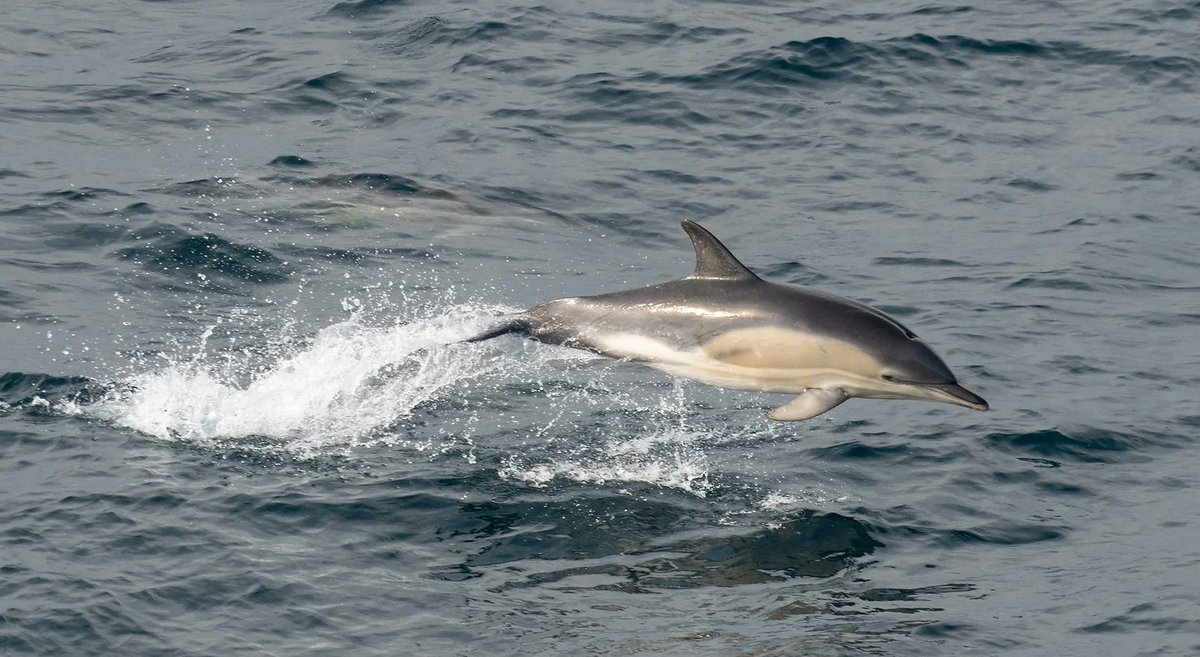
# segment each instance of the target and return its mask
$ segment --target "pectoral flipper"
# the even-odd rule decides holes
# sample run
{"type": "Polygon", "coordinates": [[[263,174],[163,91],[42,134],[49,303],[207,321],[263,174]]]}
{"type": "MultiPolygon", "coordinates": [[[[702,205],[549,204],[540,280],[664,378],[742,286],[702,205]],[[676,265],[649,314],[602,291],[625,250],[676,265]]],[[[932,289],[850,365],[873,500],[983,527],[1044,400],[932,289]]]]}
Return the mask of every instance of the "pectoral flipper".
{"type": "Polygon", "coordinates": [[[843,391],[812,388],[801,393],[790,402],[771,411],[767,416],[771,419],[777,421],[800,421],[809,419],[825,413],[845,401],[848,397],[843,391]]]}

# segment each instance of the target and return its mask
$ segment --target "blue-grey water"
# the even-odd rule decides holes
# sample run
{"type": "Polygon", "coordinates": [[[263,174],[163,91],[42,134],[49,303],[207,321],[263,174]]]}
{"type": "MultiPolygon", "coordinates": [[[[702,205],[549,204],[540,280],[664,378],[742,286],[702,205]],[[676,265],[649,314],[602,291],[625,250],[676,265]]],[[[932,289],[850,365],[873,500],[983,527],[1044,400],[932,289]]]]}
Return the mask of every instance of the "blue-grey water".
{"type": "Polygon", "coordinates": [[[572,2],[542,4],[349,0],[9,3],[0,32],[0,655],[1191,655],[1200,652],[1200,10],[1196,1],[998,3],[572,2]],[[623,289],[682,277],[693,265],[681,218],[703,222],[763,277],[836,292],[880,307],[915,329],[993,409],[988,414],[928,403],[854,400],[809,423],[772,424],[764,414],[787,397],[719,390],[643,368],[511,338],[451,345],[509,312],[550,298],[623,289]]]}

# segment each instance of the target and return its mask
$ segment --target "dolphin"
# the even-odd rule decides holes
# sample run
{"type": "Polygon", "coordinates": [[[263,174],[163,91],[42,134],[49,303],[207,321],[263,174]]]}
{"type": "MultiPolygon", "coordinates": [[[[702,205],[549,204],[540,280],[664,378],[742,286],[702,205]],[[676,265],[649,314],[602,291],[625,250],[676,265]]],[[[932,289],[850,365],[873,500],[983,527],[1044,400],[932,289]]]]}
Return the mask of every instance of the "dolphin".
{"type": "Polygon", "coordinates": [[[850,398],[923,400],[942,402],[981,411],[989,409],[986,401],[960,385],[944,361],[908,328],[879,310],[830,293],[762,280],[741,263],[717,238],[696,222],[681,222],[696,252],[695,272],[682,279],[620,292],[555,300],[537,305],[468,340],[473,343],[507,334],[520,334],[545,343],[581,349],[618,360],[632,362],[719,387],[796,395],[791,401],[769,412],[768,418],[778,421],[802,421],[821,415],[850,398]]]}

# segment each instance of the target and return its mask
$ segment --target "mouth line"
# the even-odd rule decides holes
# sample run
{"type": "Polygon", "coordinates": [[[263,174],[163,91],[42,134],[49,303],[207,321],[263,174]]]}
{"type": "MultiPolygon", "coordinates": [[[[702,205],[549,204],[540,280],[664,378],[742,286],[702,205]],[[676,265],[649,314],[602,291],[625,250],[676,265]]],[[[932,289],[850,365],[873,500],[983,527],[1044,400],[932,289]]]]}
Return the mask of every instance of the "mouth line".
{"type": "Polygon", "coordinates": [[[980,411],[987,411],[989,406],[986,400],[956,383],[927,383],[911,381],[898,381],[898,382],[933,391],[946,398],[946,402],[980,411]]]}

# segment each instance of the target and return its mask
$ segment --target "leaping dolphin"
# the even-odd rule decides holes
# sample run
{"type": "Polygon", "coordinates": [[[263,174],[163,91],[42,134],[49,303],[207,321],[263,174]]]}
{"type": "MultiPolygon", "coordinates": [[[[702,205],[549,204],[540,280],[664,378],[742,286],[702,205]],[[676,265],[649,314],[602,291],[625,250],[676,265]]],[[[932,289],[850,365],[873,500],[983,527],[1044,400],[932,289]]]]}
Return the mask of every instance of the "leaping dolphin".
{"type": "Polygon", "coordinates": [[[696,251],[696,270],[684,279],[610,294],[560,299],[538,305],[467,341],[481,341],[514,332],[547,343],[582,349],[619,360],[638,363],[715,386],[752,391],[798,394],[793,400],[769,412],[768,418],[779,421],[803,421],[822,414],[851,398],[936,400],[981,411],[989,409],[986,401],[958,384],[948,365],[911,331],[881,311],[839,296],[795,286],[763,281],[736,259],[718,239],[694,221],[681,222],[696,251]]]}

